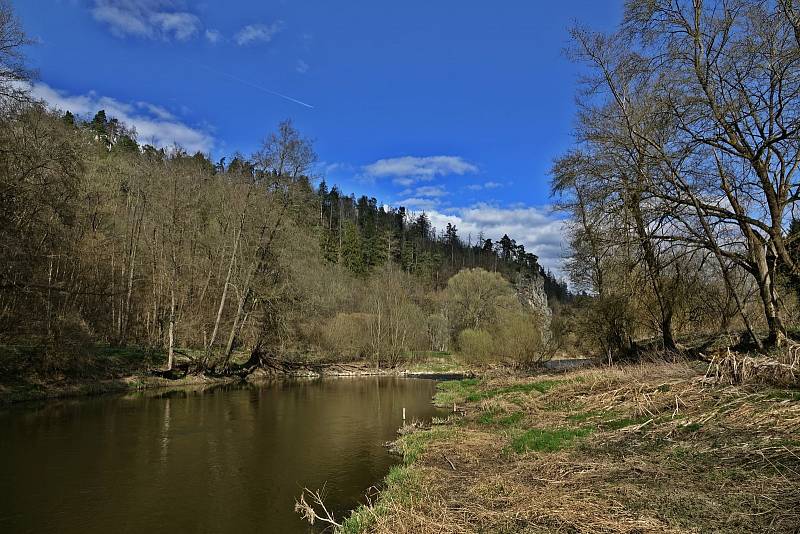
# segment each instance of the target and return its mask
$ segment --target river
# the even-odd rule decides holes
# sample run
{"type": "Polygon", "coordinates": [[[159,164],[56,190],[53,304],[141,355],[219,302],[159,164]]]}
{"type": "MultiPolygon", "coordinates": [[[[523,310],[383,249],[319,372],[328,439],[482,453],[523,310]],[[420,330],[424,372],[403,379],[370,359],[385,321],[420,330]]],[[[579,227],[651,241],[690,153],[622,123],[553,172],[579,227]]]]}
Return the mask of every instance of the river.
{"type": "Polygon", "coordinates": [[[258,386],[243,385],[55,401],[2,408],[0,418],[0,533],[141,533],[146,532],[199,533],[249,532],[284,533],[312,531],[293,511],[294,502],[304,486],[314,489],[326,486],[326,503],[337,511],[337,519],[359,503],[366,489],[379,482],[397,459],[389,455],[383,444],[395,438],[405,406],[408,419],[428,420],[437,412],[431,404],[436,382],[428,380],[381,377],[364,377],[276,382],[258,386]]]}

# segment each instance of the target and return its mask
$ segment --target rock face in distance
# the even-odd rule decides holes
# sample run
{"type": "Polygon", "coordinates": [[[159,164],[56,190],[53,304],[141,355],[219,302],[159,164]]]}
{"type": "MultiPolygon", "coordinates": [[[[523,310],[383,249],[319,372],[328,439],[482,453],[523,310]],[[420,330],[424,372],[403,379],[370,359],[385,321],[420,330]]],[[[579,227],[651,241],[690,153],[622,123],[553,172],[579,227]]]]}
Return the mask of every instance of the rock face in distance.
{"type": "Polygon", "coordinates": [[[539,318],[542,337],[543,342],[547,343],[551,337],[551,328],[552,312],[548,304],[548,299],[544,289],[544,279],[541,275],[519,274],[514,284],[520,302],[534,313],[539,318]]]}

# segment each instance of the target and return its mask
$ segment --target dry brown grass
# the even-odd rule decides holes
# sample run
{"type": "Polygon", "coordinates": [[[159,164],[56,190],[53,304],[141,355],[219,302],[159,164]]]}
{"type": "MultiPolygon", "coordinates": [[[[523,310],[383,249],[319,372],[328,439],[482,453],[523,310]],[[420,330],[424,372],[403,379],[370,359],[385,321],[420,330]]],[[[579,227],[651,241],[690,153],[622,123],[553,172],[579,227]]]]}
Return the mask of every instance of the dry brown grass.
{"type": "Polygon", "coordinates": [[[367,530],[376,533],[559,532],[793,532],[800,528],[800,391],[711,383],[702,367],[679,363],[610,369],[590,369],[551,377],[522,379],[505,376],[486,380],[468,390],[474,400],[461,402],[467,416],[446,424],[435,439],[429,439],[410,468],[413,475],[398,500],[396,489],[387,493],[367,530]],[[515,451],[528,431],[548,433],[554,429],[587,432],[547,450],[553,443],[530,442],[532,450],[515,451]]]}
{"type": "Polygon", "coordinates": [[[727,349],[711,356],[709,365],[706,375],[718,382],[726,382],[732,384],[758,383],[786,387],[800,387],[800,345],[791,341],[786,348],[782,348],[770,357],[759,356],[755,357],[745,354],[739,354],[727,349]]]}

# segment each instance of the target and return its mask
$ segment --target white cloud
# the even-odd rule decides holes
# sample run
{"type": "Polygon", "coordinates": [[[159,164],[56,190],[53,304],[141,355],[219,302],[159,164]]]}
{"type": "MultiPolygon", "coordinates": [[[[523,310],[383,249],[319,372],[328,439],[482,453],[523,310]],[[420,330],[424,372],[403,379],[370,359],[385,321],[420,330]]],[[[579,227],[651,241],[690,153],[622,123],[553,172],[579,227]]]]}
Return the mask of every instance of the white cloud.
{"type": "Polygon", "coordinates": [[[342,162],[332,162],[320,161],[317,165],[317,169],[324,175],[349,173],[353,171],[353,167],[351,164],[342,162]]]}
{"type": "Polygon", "coordinates": [[[175,116],[170,112],[164,108],[150,103],[139,101],[141,102],[136,102],[138,106],[145,109],[157,117],[161,119],[170,121],[175,120],[175,116]]]}
{"type": "Polygon", "coordinates": [[[295,69],[298,73],[303,74],[304,74],[308,71],[310,67],[309,66],[306,62],[302,60],[298,60],[296,64],[295,69]]]}
{"type": "Polygon", "coordinates": [[[108,116],[116,118],[130,127],[135,128],[139,142],[161,147],[169,147],[176,144],[191,152],[210,152],[214,144],[214,140],[210,133],[202,129],[192,127],[182,122],[164,108],[145,102],[138,102],[134,104],[128,104],[109,97],[101,96],[93,92],[82,95],[71,95],[53,88],[43,83],[36,83],[31,88],[31,94],[37,99],[46,102],[49,107],[63,111],[69,111],[77,115],[90,115],[103,108],[108,116]]]}
{"type": "Polygon", "coordinates": [[[241,46],[257,42],[270,42],[274,37],[278,33],[284,28],[284,21],[278,20],[270,25],[260,24],[247,25],[234,35],[234,39],[237,44],[241,46]]]}
{"type": "Polygon", "coordinates": [[[416,188],[416,195],[423,197],[440,197],[448,195],[448,192],[441,186],[424,186],[416,188]]]}
{"type": "Polygon", "coordinates": [[[176,0],[94,0],[91,12],[94,19],[108,26],[114,35],[121,38],[129,36],[153,39],[177,40],[182,41],[190,39],[198,34],[202,26],[200,19],[195,15],[183,8],[183,2],[176,0]]]}
{"type": "Polygon", "coordinates": [[[204,34],[207,41],[208,41],[212,44],[219,42],[222,37],[221,32],[215,29],[207,29],[204,34]]]}
{"type": "Polygon", "coordinates": [[[198,18],[193,14],[182,12],[184,13],[157,13],[151,16],[151,21],[158,26],[164,35],[173,35],[175,39],[183,41],[192,37],[198,33],[201,24],[198,18]]]}
{"type": "Polygon", "coordinates": [[[429,156],[425,157],[407,156],[393,158],[381,159],[363,167],[364,175],[369,179],[382,178],[391,178],[394,183],[403,186],[408,186],[420,181],[429,181],[439,176],[472,174],[478,172],[478,167],[458,156],[429,156]]]}
{"type": "Polygon", "coordinates": [[[493,189],[498,188],[503,186],[502,183],[491,181],[479,184],[472,184],[467,186],[467,190],[478,191],[488,189],[493,189]]]}
{"type": "Polygon", "coordinates": [[[459,236],[466,242],[470,233],[474,244],[481,231],[485,238],[496,240],[506,234],[519,243],[524,245],[527,252],[531,252],[539,256],[539,263],[558,275],[562,274],[561,268],[564,256],[567,252],[564,237],[565,221],[556,217],[548,207],[518,207],[506,208],[485,204],[478,204],[470,207],[454,208],[437,211],[435,205],[426,208],[420,207],[415,209],[425,209],[433,227],[443,230],[449,222],[457,227],[459,236]]]}

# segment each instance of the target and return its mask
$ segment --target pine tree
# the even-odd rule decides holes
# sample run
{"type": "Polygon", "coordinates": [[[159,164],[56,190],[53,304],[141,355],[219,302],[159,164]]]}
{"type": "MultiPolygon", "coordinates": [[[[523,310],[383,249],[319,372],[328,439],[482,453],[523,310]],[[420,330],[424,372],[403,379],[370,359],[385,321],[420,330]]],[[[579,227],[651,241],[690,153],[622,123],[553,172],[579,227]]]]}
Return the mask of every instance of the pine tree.
{"type": "Polygon", "coordinates": [[[341,253],[341,260],[343,265],[354,274],[359,275],[365,274],[366,270],[363,251],[363,243],[356,224],[349,220],[343,223],[341,253]]]}
{"type": "Polygon", "coordinates": [[[501,257],[504,261],[510,261],[512,258],[512,253],[516,246],[514,241],[505,233],[499,242],[501,257]]]}
{"type": "Polygon", "coordinates": [[[89,128],[101,137],[107,135],[107,131],[108,123],[105,111],[100,109],[89,124],[89,128]]]}

